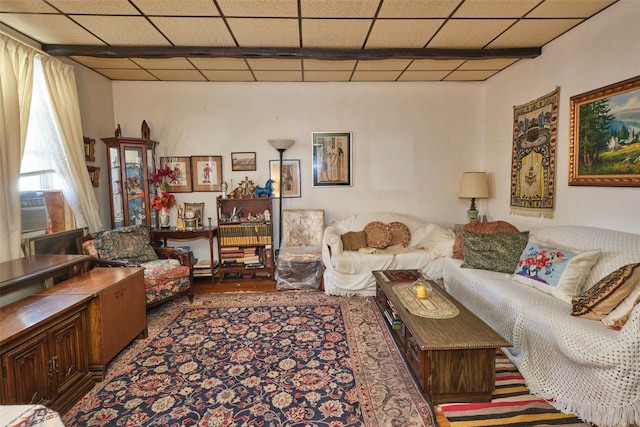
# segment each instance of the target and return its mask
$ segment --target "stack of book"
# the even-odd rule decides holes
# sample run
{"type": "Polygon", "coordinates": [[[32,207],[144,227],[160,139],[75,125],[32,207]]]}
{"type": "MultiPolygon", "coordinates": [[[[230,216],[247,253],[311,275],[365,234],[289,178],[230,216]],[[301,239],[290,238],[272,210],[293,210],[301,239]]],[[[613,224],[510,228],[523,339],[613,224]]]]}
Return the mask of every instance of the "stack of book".
{"type": "Polygon", "coordinates": [[[387,308],[384,312],[385,317],[390,325],[392,329],[397,330],[401,329],[402,323],[400,318],[395,308],[392,303],[388,301],[389,308],[387,308]]]}
{"type": "Polygon", "coordinates": [[[244,249],[243,257],[244,255],[243,262],[246,269],[255,268],[262,268],[263,264],[261,263],[260,258],[255,247],[248,247],[244,249]]]}
{"type": "Polygon", "coordinates": [[[230,267],[235,266],[239,266],[243,265],[244,261],[244,251],[239,247],[220,247],[220,260],[223,266],[230,267]]]}
{"type": "Polygon", "coordinates": [[[200,260],[194,265],[193,270],[193,276],[196,277],[206,277],[211,276],[211,264],[210,260],[200,260]]]}

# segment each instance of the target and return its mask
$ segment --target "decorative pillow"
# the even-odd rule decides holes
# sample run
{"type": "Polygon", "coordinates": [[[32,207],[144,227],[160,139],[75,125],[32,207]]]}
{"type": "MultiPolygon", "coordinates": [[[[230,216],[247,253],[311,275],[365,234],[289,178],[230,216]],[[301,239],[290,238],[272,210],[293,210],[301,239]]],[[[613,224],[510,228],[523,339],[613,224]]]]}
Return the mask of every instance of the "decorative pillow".
{"type": "Polygon", "coordinates": [[[369,223],[364,227],[364,231],[366,235],[367,246],[380,249],[387,247],[391,243],[392,237],[391,231],[389,226],[379,221],[374,221],[369,223]]]}
{"type": "Polygon", "coordinates": [[[573,299],[572,315],[598,320],[605,318],[618,304],[626,298],[640,281],[640,263],[624,266],[606,276],[583,294],[579,297],[573,299]]]}
{"type": "Polygon", "coordinates": [[[89,255],[93,258],[98,259],[99,255],[95,247],[94,240],[92,239],[86,241],[82,243],[82,250],[85,255],[89,255]]]}
{"type": "Polygon", "coordinates": [[[139,264],[158,259],[157,255],[150,244],[146,226],[130,226],[118,229],[105,231],[98,233],[94,239],[94,245],[101,259],[125,261],[130,264],[139,264]]]}
{"type": "Polygon", "coordinates": [[[427,228],[427,234],[419,243],[414,246],[417,248],[424,248],[427,252],[430,258],[433,259],[446,256],[451,256],[453,252],[453,246],[455,238],[455,235],[451,229],[434,224],[430,224],[427,228]]]}
{"type": "Polygon", "coordinates": [[[462,231],[463,235],[464,258],[464,262],[461,267],[487,270],[506,273],[513,273],[518,263],[521,254],[528,242],[529,231],[516,233],[510,232],[500,232],[488,234],[476,233],[468,231],[462,231]]]}
{"type": "Polygon", "coordinates": [[[580,251],[546,244],[534,241],[530,241],[525,248],[520,257],[513,278],[520,283],[532,286],[561,300],[571,303],[573,297],[579,295],[580,290],[592,267],[599,257],[601,251],[580,251]]]}
{"type": "Polygon", "coordinates": [[[347,251],[358,250],[361,248],[367,247],[366,233],[363,231],[352,231],[341,235],[341,238],[343,246],[343,250],[347,251]]]}
{"type": "Polygon", "coordinates": [[[635,307],[635,306],[640,304],[640,295],[636,298],[635,302],[631,308],[628,312],[618,319],[614,320],[612,324],[608,327],[611,329],[617,330],[621,330],[631,316],[632,312],[635,307]]]}
{"type": "Polygon", "coordinates": [[[613,310],[601,321],[608,327],[614,329],[621,329],[624,324],[628,319],[633,309],[640,299],[640,284],[637,284],[628,296],[613,310]]]}
{"type": "Polygon", "coordinates": [[[411,233],[409,228],[405,224],[398,222],[392,222],[388,224],[388,226],[392,237],[389,246],[401,245],[404,247],[408,247],[411,240],[411,233]]]}
{"type": "Polygon", "coordinates": [[[472,222],[465,224],[457,234],[454,242],[453,251],[453,258],[458,259],[464,259],[463,238],[462,231],[469,231],[486,234],[500,232],[516,232],[520,231],[516,227],[509,223],[504,221],[482,222],[472,221],[472,222]]]}

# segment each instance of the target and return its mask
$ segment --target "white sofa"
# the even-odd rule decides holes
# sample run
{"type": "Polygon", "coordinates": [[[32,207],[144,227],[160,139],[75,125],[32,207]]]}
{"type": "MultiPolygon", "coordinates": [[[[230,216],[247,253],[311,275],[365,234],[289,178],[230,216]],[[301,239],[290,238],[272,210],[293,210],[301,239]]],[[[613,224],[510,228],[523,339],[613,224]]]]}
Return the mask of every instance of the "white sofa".
{"type": "MultiPolygon", "coordinates": [[[[462,260],[447,258],[444,269],[444,284],[447,291],[511,342],[513,346],[505,349],[507,355],[518,367],[531,391],[538,396],[549,400],[559,410],[574,413],[584,420],[602,426],[626,426],[640,423],[640,304],[636,304],[629,319],[621,330],[610,329],[601,321],[572,316],[572,305],[530,286],[515,281],[510,274],[477,269],[461,268],[462,260]]],[[[640,235],[587,227],[557,226],[531,230],[528,238],[582,250],[600,250],[600,256],[586,278],[582,291],[591,287],[608,274],[623,266],[640,262],[640,235]]]]}
{"type": "Polygon", "coordinates": [[[453,231],[407,214],[386,212],[354,214],[332,222],[326,227],[323,236],[322,259],[325,266],[324,279],[324,292],[331,295],[350,296],[375,296],[375,281],[371,271],[390,269],[419,269],[426,276],[436,280],[441,279],[444,258],[452,252],[454,236],[453,231]],[[399,248],[395,247],[379,250],[364,248],[359,251],[343,250],[343,246],[341,236],[348,232],[364,230],[366,224],[377,221],[387,224],[398,221],[410,228],[411,240],[407,248],[399,248]]]}

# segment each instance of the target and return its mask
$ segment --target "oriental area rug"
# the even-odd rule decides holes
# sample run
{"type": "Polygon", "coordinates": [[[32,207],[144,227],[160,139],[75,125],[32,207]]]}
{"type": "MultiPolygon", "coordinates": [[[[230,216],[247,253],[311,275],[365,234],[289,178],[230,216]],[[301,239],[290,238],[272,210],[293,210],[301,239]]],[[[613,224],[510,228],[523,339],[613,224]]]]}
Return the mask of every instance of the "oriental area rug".
{"type": "Polygon", "coordinates": [[[372,298],[328,296],[321,292],[288,291],[273,293],[196,294],[193,304],[186,299],[166,303],[148,312],[149,337],[136,339],[110,363],[106,378],[62,417],[66,426],[351,426],[437,426],[432,405],[423,398],[394,343],[385,322],[372,298]]]}
{"type": "Polygon", "coordinates": [[[592,425],[584,423],[573,414],[566,414],[556,409],[543,399],[529,393],[522,376],[508,358],[499,350],[496,359],[496,388],[493,393],[492,401],[487,403],[471,403],[441,404],[438,409],[444,412],[450,427],[491,427],[495,426],[508,427],[524,427],[560,425],[575,427],[587,427],[592,425]]]}

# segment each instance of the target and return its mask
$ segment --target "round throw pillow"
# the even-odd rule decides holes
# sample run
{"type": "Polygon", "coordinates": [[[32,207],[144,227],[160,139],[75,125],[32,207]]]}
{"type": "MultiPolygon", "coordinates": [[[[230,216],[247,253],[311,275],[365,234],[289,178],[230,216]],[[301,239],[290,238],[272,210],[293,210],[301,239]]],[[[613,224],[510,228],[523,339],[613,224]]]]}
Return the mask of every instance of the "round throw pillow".
{"type": "Polygon", "coordinates": [[[391,246],[400,245],[404,247],[408,247],[411,240],[411,233],[409,229],[405,224],[398,222],[392,222],[388,224],[392,237],[390,244],[391,246]]]}
{"type": "Polygon", "coordinates": [[[387,225],[379,221],[374,221],[367,224],[364,228],[368,247],[381,249],[387,247],[391,243],[392,237],[391,231],[387,225]]]}

